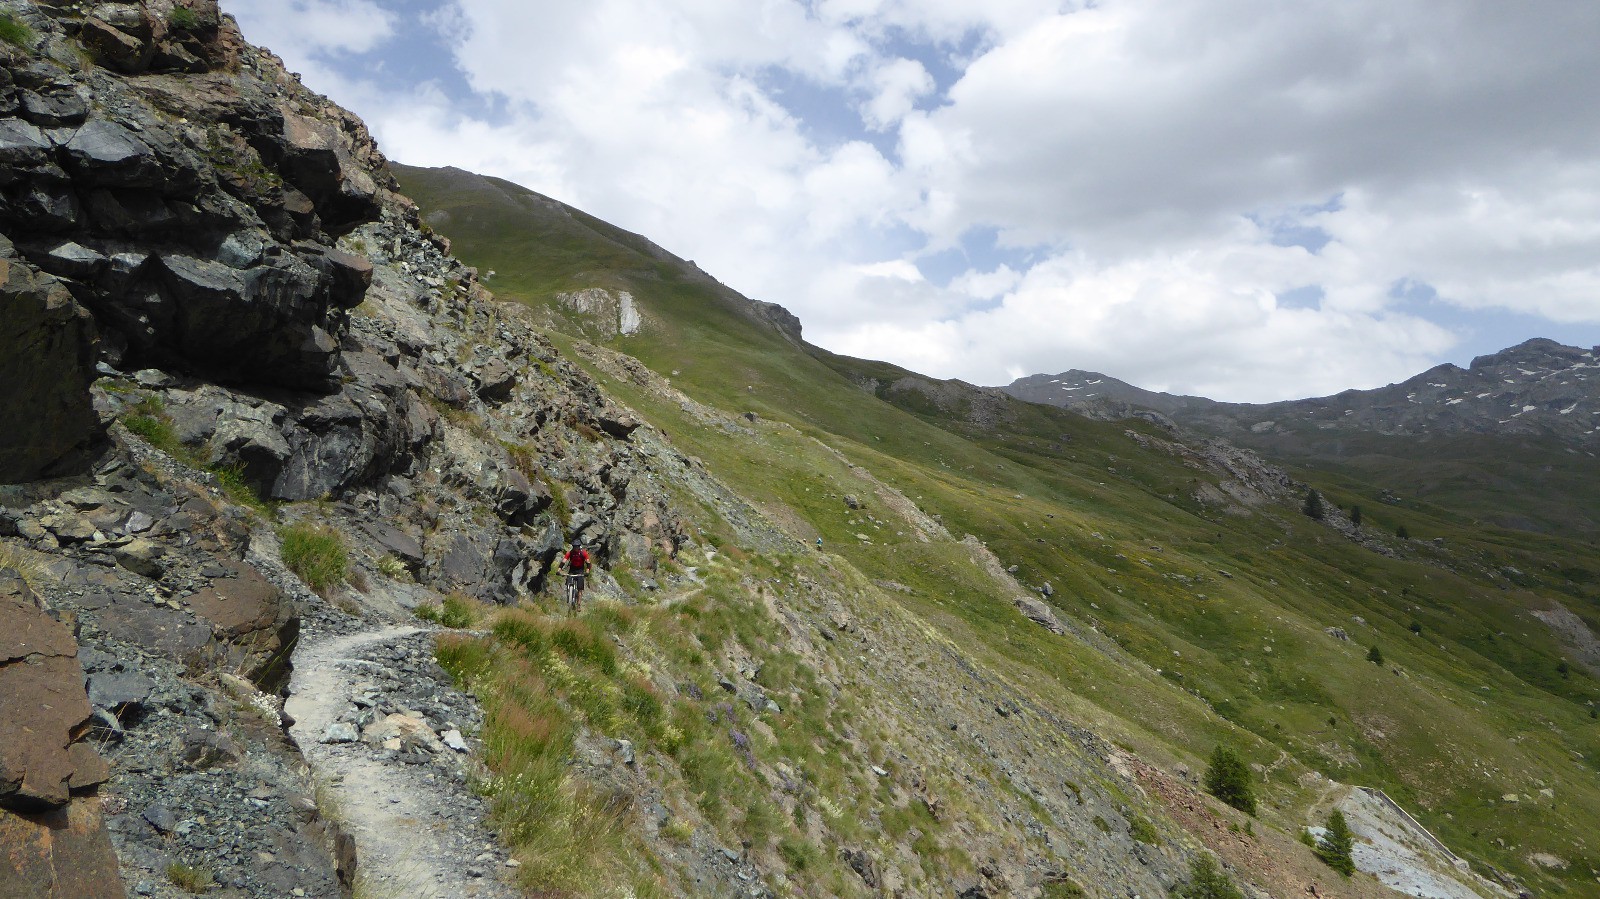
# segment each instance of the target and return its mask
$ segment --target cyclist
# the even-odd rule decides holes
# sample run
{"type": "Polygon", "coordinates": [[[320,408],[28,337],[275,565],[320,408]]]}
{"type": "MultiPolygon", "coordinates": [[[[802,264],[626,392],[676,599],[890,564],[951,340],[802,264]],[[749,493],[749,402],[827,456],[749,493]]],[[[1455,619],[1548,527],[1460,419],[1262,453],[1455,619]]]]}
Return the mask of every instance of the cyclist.
{"type": "Polygon", "coordinates": [[[576,612],[580,604],[590,562],[590,555],[577,541],[573,541],[570,548],[563,558],[569,595],[568,600],[572,611],[576,612]]]}

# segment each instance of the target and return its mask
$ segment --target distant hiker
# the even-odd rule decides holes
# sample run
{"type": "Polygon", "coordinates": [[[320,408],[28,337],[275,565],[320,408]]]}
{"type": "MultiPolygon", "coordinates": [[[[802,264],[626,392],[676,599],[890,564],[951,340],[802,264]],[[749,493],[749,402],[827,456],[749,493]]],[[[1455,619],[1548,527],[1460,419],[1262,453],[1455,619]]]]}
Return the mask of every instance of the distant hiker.
{"type": "Polygon", "coordinates": [[[564,554],[563,560],[566,573],[566,598],[570,611],[576,612],[581,602],[581,597],[585,587],[586,576],[590,563],[590,555],[577,541],[573,541],[568,552],[564,554]]]}
{"type": "Polygon", "coordinates": [[[816,541],[816,547],[820,552],[823,548],[823,539],[819,536],[816,541]]]}

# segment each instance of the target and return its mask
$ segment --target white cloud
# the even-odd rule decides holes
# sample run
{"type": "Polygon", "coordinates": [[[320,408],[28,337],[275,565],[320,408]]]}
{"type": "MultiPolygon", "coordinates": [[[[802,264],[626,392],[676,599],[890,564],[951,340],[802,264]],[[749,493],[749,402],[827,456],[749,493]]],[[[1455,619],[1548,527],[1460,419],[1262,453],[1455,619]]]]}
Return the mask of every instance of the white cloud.
{"type": "Polygon", "coordinates": [[[313,54],[327,52],[364,53],[381,44],[393,34],[396,16],[372,0],[228,0],[223,9],[238,18],[252,41],[283,53],[286,59],[293,57],[303,59],[313,54]]]}
{"type": "Polygon", "coordinates": [[[1267,0],[1110,0],[1069,10],[1056,0],[739,0],[547,2],[436,0],[427,15],[396,16],[393,0],[296,0],[289,16],[279,0],[225,0],[252,39],[276,46],[310,81],[363,113],[392,157],[415,164],[448,164],[512,179],[646,235],[753,297],[787,304],[826,347],[992,384],[1016,372],[1095,368],[1142,385],[1261,400],[1386,383],[1441,361],[1460,335],[1417,317],[1419,309],[1461,328],[1476,310],[1509,309],[1561,322],[1600,323],[1600,121],[1589,109],[1600,88],[1600,18],[1582,3],[1523,9],[1480,1],[1423,8],[1374,0],[1326,0],[1289,6],[1267,0]],[[420,21],[451,46],[450,64],[497,112],[468,115],[449,84],[399,83],[341,62],[348,54],[381,49],[395,29],[420,21]],[[1394,296],[1401,281],[1432,285],[1442,305],[1422,308],[1394,296]],[[1321,302],[1280,308],[1276,294],[1318,285],[1321,302]],[[1316,251],[1276,245],[1295,230],[1327,239],[1316,251]]]}
{"type": "Polygon", "coordinates": [[[1415,374],[1454,342],[1447,332],[1422,320],[1403,315],[1281,308],[1274,295],[1290,286],[1284,278],[1295,270],[1296,248],[1267,247],[1244,250],[1234,243],[1223,242],[1176,257],[1133,258],[1107,267],[1080,253],[1066,253],[1034,267],[999,305],[943,321],[876,322],[836,337],[839,351],[854,355],[889,356],[899,363],[980,383],[994,383],[1017,372],[1052,372],[1071,367],[1117,374],[1132,358],[1140,361],[1140,383],[1154,388],[1258,401],[1283,398],[1279,377],[1289,377],[1305,395],[1336,392],[1351,386],[1377,386],[1415,374]]]}
{"type": "Polygon", "coordinates": [[[877,67],[866,80],[870,96],[862,105],[862,116],[867,125],[877,131],[888,130],[914,109],[916,102],[934,89],[934,80],[922,64],[914,60],[901,58],[889,61],[877,67]]]}
{"type": "Polygon", "coordinates": [[[1015,287],[1021,280],[1022,274],[1003,264],[992,271],[986,272],[970,270],[952,280],[950,287],[977,299],[986,299],[1000,296],[1015,287]]]}

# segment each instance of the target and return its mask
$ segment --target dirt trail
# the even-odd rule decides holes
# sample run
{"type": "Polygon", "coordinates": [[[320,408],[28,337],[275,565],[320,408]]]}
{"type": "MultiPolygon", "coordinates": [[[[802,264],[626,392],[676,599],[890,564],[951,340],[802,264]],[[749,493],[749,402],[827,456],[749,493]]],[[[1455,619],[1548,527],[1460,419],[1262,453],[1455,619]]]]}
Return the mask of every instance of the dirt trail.
{"type": "Polygon", "coordinates": [[[348,635],[303,641],[295,655],[291,692],[285,711],[296,721],[290,730],[323,790],[320,800],[355,838],[359,860],[357,879],[362,894],[378,897],[513,899],[521,894],[508,882],[507,870],[482,856],[494,848],[494,838],[480,823],[444,811],[458,807],[465,785],[433,775],[426,767],[386,762],[363,743],[331,744],[321,742],[326,732],[350,707],[352,688],[376,664],[361,657],[366,650],[417,635],[422,629],[409,626],[390,626],[348,635]]]}

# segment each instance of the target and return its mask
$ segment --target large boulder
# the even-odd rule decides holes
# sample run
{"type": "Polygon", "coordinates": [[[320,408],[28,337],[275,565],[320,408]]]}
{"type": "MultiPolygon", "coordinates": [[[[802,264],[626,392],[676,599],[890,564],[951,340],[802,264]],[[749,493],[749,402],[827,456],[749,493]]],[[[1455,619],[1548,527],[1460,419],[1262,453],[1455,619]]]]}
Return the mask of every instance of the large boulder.
{"type": "Polygon", "coordinates": [[[353,158],[348,138],[335,122],[309,118],[286,110],[283,115],[283,142],[285,153],[282,169],[285,178],[314,202],[325,226],[333,233],[342,233],[362,223],[377,218],[379,213],[378,184],[353,158]]]}
{"type": "Polygon", "coordinates": [[[209,587],[187,597],[184,601],[196,616],[210,623],[228,668],[245,671],[254,680],[261,682],[274,665],[286,659],[298,633],[298,626],[291,617],[291,609],[280,591],[251,566],[241,562],[230,562],[231,575],[214,579],[209,587]]]}
{"type": "Polygon", "coordinates": [[[308,251],[305,256],[284,254],[242,271],[219,261],[179,254],[161,256],[162,286],[174,301],[173,334],[156,333],[156,355],[171,355],[227,381],[326,390],[338,364],[339,346],[336,336],[345,328],[345,310],[360,304],[365,288],[359,268],[338,255],[308,251]]]}
{"type": "Polygon", "coordinates": [[[44,611],[25,582],[14,571],[0,571],[0,806],[27,813],[62,807],[71,801],[74,792],[90,791],[108,777],[108,768],[89,744],[80,742],[88,733],[91,711],[84,687],[85,678],[77,657],[77,644],[70,631],[44,611]]]}
{"type": "Polygon", "coordinates": [[[13,483],[56,474],[71,466],[95,437],[98,428],[89,395],[95,331],[91,317],[54,278],[39,273],[13,255],[11,244],[0,236],[0,347],[0,419],[0,483],[13,483]]]}
{"type": "Polygon", "coordinates": [[[119,872],[118,861],[109,836],[98,796],[83,796],[59,808],[40,813],[24,814],[0,808],[0,859],[0,894],[9,899],[123,899],[126,895],[119,872]]]}
{"type": "Polygon", "coordinates": [[[531,569],[530,560],[535,556],[531,542],[522,537],[507,538],[499,531],[475,528],[462,531],[436,533],[428,538],[426,551],[431,563],[428,568],[430,585],[443,592],[458,591],[482,600],[506,603],[514,601],[521,590],[526,590],[537,573],[531,569]]]}

